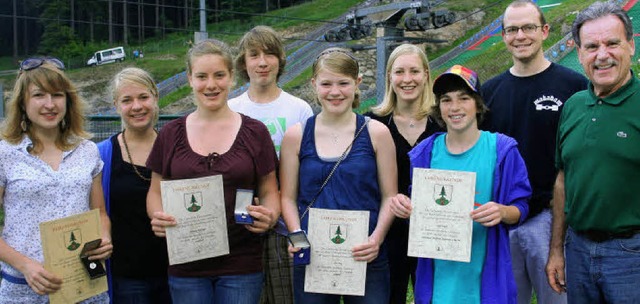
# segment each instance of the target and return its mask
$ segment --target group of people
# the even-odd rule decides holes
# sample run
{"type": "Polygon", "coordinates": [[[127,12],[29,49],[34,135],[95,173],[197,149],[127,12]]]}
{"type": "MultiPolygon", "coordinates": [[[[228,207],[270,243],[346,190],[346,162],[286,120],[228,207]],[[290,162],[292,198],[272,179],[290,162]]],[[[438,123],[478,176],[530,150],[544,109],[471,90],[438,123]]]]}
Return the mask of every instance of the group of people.
{"type": "Polygon", "coordinates": [[[156,130],[159,93],[150,74],[138,68],[126,68],[113,77],[111,91],[115,107],[122,120],[122,131],[96,145],[84,130],[83,103],[64,71],[64,63],[54,58],[33,58],[22,62],[0,136],[0,198],[7,217],[0,242],[1,275],[0,298],[1,303],[43,303],[64,284],[60,277],[44,269],[38,229],[39,223],[99,208],[102,228],[101,246],[88,253],[90,260],[108,261],[110,292],[87,299],[82,303],[192,303],[354,303],[405,303],[408,285],[412,284],[416,303],[530,303],[533,291],[539,303],[634,303],[640,296],[637,286],[640,242],[640,201],[633,188],[640,183],[639,102],[635,96],[640,84],[629,68],[635,49],[631,20],[615,3],[596,2],[578,14],[573,26],[573,36],[586,77],[545,59],[541,45],[551,31],[540,8],[530,0],[515,0],[503,14],[502,38],[514,62],[510,69],[481,85],[477,72],[457,64],[435,78],[423,49],[404,43],[391,52],[386,68],[386,91],[382,103],[364,115],[353,113],[360,103],[360,64],[351,52],[341,48],[328,48],[313,62],[311,83],[322,110],[314,115],[308,103],[283,91],[276,83],[286,67],[286,58],[281,38],[270,27],[256,26],[241,38],[235,59],[226,44],[211,39],[194,44],[187,53],[187,73],[197,110],[156,130]],[[413,209],[410,196],[411,176],[414,167],[476,172],[470,263],[407,257],[409,218],[413,209]],[[300,250],[287,241],[288,233],[308,230],[308,208],[369,211],[368,240],[352,248],[353,259],[367,262],[365,296],[318,294],[304,291],[306,265],[293,264],[291,256],[300,250]],[[162,209],[161,181],[222,175],[229,245],[229,255],[169,266],[165,239],[167,229],[181,223],[162,209]],[[254,223],[241,226],[233,221],[237,189],[254,189],[254,203],[246,208],[254,223]],[[227,100],[236,75],[249,82],[249,89],[237,98],[227,100]]]}

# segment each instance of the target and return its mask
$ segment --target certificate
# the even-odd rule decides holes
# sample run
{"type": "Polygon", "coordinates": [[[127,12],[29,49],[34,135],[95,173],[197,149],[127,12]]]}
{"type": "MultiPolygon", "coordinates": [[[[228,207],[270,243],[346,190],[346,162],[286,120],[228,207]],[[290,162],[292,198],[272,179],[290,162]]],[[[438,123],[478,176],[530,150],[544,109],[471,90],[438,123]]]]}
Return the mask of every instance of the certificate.
{"type": "Polygon", "coordinates": [[[177,224],[176,226],[166,228],[166,236],[169,261],[170,265],[180,264],[229,254],[229,247],[222,175],[215,175],[201,178],[161,181],[162,204],[164,212],[175,217],[177,224]]]}
{"type": "Polygon", "coordinates": [[[413,172],[412,189],[411,197],[413,208],[410,218],[408,250],[408,256],[466,262],[470,262],[473,222],[469,214],[473,211],[475,196],[475,184],[476,176],[475,172],[454,171],[418,168],[414,168],[413,172]]]}
{"type": "Polygon", "coordinates": [[[56,220],[40,223],[40,230],[44,261],[44,268],[62,278],[63,282],[61,289],[54,293],[49,295],[50,304],[63,303],[75,303],[107,291],[107,276],[94,279],[90,279],[89,274],[81,262],[80,253],[85,243],[101,238],[100,214],[98,209],[94,209],[88,212],[56,220]]]}
{"type": "Polygon", "coordinates": [[[353,247],[368,242],[369,211],[356,211],[334,210],[311,208],[309,212],[309,224],[308,235],[311,246],[311,263],[306,268],[304,287],[304,292],[363,296],[365,292],[366,273],[367,261],[355,261],[351,251],[353,247]]]}

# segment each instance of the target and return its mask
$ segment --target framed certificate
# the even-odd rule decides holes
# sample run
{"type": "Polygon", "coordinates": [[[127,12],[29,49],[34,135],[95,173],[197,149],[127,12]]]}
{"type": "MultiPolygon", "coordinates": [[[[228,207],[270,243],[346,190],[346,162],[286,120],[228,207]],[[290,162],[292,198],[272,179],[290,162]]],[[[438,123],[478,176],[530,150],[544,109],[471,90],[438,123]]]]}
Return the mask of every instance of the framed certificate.
{"type": "Polygon", "coordinates": [[[470,262],[473,225],[470,215],[473,209],[475,196],[475,184],[476,176],[475,172],[454,171],[419,168],[415,168],[413,172],[412,190],[411,197],[413,210],[410,217],[408,251],[408,256],[466,262],[470,262]]]}
{"type": "Polygon", "coordinates": [[[174,216],[177,222],[176,226],[166,228],[166,233],[169,261],[170,265],[185,263],[229,254],[229,247],[222,175],[215,175],[201,178],[161,181],[162,204],[165,213],[174,216]]]}

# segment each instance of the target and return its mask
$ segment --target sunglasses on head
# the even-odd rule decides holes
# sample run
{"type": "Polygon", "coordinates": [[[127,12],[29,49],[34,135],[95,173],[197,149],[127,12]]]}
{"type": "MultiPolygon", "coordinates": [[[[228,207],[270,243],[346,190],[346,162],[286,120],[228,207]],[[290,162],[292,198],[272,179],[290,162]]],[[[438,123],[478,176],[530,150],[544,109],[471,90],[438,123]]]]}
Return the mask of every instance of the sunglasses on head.
{"type": "Polygon", "coordinates": [[[28,71],[39,67],[46,62],[50,63],[57,68],[61,70],[65,69],[64,63],[60,60],[56,58],[52,57],[35,57],[33,58],[29,58],[22,61],[20,65],[20,71],[28,71]]]}

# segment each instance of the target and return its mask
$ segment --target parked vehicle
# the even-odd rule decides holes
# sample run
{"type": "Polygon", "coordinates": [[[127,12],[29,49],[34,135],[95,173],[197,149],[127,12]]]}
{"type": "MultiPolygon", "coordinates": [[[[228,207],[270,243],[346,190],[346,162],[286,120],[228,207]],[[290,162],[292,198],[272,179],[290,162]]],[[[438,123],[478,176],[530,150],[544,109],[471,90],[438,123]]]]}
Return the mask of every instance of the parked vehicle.
{"type": "Polygon", "coordinates": [[[126,56],[124,49],[121,45],[120,47],[97,51],[87,62],[88,66],[100,65],[108,63],[117,62],[121,62],[125,60],[126,56]]]}

